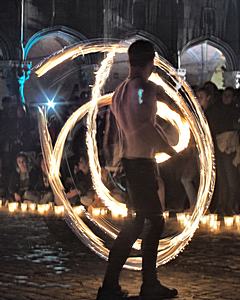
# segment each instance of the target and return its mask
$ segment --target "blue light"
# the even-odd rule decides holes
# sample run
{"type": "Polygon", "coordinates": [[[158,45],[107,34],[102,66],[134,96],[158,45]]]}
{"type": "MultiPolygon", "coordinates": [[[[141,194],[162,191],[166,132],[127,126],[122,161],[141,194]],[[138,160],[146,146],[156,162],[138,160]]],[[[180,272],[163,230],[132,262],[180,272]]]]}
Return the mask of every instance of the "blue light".
{"type": "Polygon", "coordinates": [[[55,104],[53,98],[52,100],[48,100],[47,105],[48,109],[54,109],[54,108],[56,104],[56,102],[55,104]]]}
{"type": "Polygon", "coordinates": [[[142,98],[144,90],[140,88],[138,91],[138,100],[139,104],[142,104],[143,103],[143,99],[142,98]]]}

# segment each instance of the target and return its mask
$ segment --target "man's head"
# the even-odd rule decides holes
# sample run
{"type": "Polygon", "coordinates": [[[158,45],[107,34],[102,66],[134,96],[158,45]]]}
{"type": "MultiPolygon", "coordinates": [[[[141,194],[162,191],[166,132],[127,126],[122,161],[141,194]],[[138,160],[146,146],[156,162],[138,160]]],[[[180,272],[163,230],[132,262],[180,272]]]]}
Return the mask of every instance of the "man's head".
{"type": "Polygon", "coordinates": [[[205,110],[209,107],[210,103],[210,100],[211,96],[209,90],[208,90],[205,88],[199,88],[196,92],[196,96],[203,110],[205,110]]]}
{"type": "Polygon", "coordinates": [[[222,99],[222,103],[225,105],[229,105],[233,103],[234,102],[235,92],[234,88],[232,87],[226,87],[224,91],[223,90],[222,99]]]}
{"type": "Polygon", "coordinates": [[[131,67],[145,67],[147,64],[152,63],[155,55],[155,52],[153,44],[151,42],[144,40],[137,40],[131,44],[128,50],[129,62],[131,67]]]}
{"type": "Polygon", "coordinates": [[[82,156],[79,159],[78,163],[78,167],[80,171],[81,171],[85,174],[87,174],[89,171],[89,164],[87,158],[88,157],[82,156]]]}
{"type": "Polygon", "coordinates": [[[16,160],[17,168],[18,168],[20,172],[27,172],[28,168],[27,164],[27,160],[28,160],[26,155],[22,153],[19,153],[16,158],[16,160]]]}

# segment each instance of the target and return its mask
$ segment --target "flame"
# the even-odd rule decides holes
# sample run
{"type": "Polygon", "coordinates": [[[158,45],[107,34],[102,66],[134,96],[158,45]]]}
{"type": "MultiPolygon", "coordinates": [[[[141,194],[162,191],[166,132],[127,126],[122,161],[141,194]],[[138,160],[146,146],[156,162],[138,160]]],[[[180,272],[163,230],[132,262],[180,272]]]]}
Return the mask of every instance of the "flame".
{"type": "MultiPolygon", "coordinates": [[[[111,100],[111,94],[102,96],[100,91],[110,71],[114,54],[126,52],[128,45],[108,44],[90,44],[80,44],[56,54],[36,68],[36,72],[37,76],[42,76],[52,68],[61,63],[67,59],[72,59],[80,55],[97,52],[108,52],[107,57],[103,61],[101,66],[96,75],[96,81],[93,89],[92,100],[81,107],[67,120],[60,133],[53,149],[47,127],[46,117],[40,108],[39,122],[41,142],[45,161],[49,172],[49,180],[57,198],[59,203],[63,205],[68,218],[67,220],[75,232],[85,244],[102,258],[107,259],[109,251],[98,237],[86,226],[73,209],[66,198],[59,174],[60,165],[64,144],[68,133],[78,120],[88,113],[88,117],[87,121],[88,125],[87,140],[89,160],[94,184],[96,190],[99,196],[107,207],[113,212],[125,214],[126,207],[113,198],[102,182],[95,135],[96,135],[96,118],[98,106],[110,104],[111,100]]],[[[176,150],[179,151],[187,146],[189,140],[190,128],[198,147],[200,164],[200,182],[198,194],[198,199],[194,211],[190,217],[185,223],[185,227],[181,233],[173,237],[163,239],[160,244],[157,262],[157,266],[165,263],[174,258],[189,242],[198,226],[199,221],[207,209],[210,202],[215,180],[215,175],[213,145],[208,125],[201,109],[187,83],[180,78],[175,70],[163,59],[156,56],[155,61],[156,65],[170,77],[172,83],[163,81],[159,76],[154,79],[174,101],[184,116],[184,119],[179,118],[176,114],[169,116],[170,111],[168,109],[165,115],[179,130],[179,142],[176,150]]],[[[85,216],[91,220],[112,237],[115,238],[119,230],[108,223],[101,217],[94,219],[86,212],[84,212],[85,216]]],[[[135,257],[127,260],[125,267],[137,270],[141,269],[141,258],[135,257]]],[[[139,250],[140,244],[140,239],[133,246],[139,250]]]]}

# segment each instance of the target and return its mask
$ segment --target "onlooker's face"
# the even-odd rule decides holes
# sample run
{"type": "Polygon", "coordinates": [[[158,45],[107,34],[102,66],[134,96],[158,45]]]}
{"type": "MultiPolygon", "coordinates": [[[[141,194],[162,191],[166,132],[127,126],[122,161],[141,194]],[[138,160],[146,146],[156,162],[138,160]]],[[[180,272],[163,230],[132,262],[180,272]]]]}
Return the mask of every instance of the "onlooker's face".
{"type": "Polygon", "coordinates": [[[89,166],[88,163],[83,159],[81,157],[78,163],[79,170],[86,174],[86,172],[87,174],[89,170],[89,166]]]}
{"type": "Polygon", "coordinates": [[[205,91],[197,91],[196,94],[197,100],[198,98],[199,103],[203,109],[204,110],[206,110],[209,105],[210,96],[208,95],[207,94],[205,91]]]}
{"type": "Polygon", "coordinates": [[[225,90],[222,95],[222,100],[223,104],[228,105],[232,103],[234,99],[234,92],[231,90],[225,90]]]}
{"type": "Polygon", "coordinates": [[[27,170],[27,162],[25,157],[19,156],[18,158],[17,156],[16,162],[18,167],[21,173],[22,172],[26,172],[27,170]]]}

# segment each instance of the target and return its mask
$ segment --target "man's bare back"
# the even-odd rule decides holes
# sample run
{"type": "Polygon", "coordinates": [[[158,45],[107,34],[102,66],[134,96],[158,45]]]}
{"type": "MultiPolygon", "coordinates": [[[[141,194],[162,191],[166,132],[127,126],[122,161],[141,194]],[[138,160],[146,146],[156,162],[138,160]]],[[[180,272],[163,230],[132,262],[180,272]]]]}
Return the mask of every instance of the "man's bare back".
{"type": "Polygon", "coordinates": [[[122,157],[129,158],[153,158],[155,153],[158,151],[165,151],[173,153],[174,151],[169,147],[161,134],[155,126],[156,121],[157,101],[157,95],[162,92],[159,87],[152,82],[148,80],[147,81],[140,77],[128,78],[118,87],[114,94],[112,102],[112,111],[115,116],[119,127],[121,138],[121,142],[123,147],[122,152],[122,157]]]}

